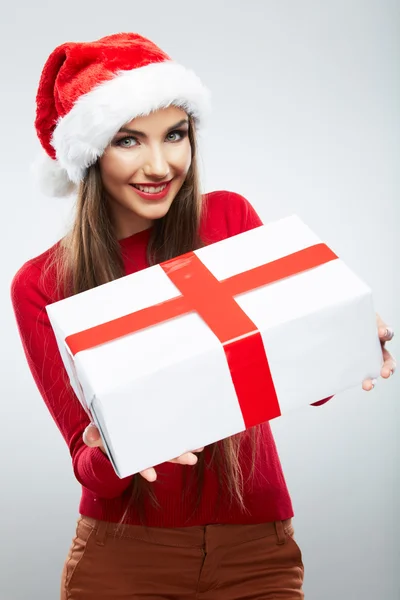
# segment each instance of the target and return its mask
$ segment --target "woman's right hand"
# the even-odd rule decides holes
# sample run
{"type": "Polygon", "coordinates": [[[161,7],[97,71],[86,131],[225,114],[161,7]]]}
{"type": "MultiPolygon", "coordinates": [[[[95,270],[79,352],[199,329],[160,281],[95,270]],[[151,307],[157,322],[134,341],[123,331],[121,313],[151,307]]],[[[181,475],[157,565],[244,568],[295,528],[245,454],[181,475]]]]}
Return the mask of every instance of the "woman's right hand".
{"type": "MultiPolygon", "coordinates": [[[[102,452],[106,454],[98,428],[94,424],[90,424],[85,430],[83,434],[83,442],[89,447],[98,447],[102,452]]],[[[167,462],[169,462],[184,465],[195,465],[198,460],[196,453],[202,452],[204,448],[200,448],[191,452],[187,452],[176,458],[167,462]]],[[[150,482],[154,482],[157,478],[157,474],[155,468],[152,467],[141,471],[140,474],[143,478],[150,482]]]]}

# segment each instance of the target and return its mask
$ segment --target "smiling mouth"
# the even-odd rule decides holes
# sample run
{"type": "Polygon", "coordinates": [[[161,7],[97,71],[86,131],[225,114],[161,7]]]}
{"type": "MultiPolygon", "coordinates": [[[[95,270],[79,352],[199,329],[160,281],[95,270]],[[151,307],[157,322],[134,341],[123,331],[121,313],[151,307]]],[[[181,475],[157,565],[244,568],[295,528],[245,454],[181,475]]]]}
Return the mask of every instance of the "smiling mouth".
{"type": "Polygon", "coordinates": [[[129,184],[136,189],[142,192],[150,194],[157,194],[165,190],[167,187],[171,182],[171,181],[156,185],[153,185],[129,184]]]}

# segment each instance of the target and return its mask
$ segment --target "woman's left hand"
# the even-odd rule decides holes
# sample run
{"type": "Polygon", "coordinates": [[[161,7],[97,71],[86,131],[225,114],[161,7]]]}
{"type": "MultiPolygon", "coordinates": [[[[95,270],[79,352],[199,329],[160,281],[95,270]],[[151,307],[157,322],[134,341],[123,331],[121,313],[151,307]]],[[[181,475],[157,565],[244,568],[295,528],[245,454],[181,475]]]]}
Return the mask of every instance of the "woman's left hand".
{"type": "MultiPolygon", "coordinates": [[[[392,355],[388,351],[385,343],[391,341],[394,335],[393,329],[387,326],[383,321],[379,315],[377,315],[377,324],[380,342],[382,346],[384,363],[380,374],[382,378],[387,379],[395,372],[396,366],[396,361],[392,355]]],[[[377,380],[367,379],[363,382],[362,386],[365,391],[369,391],[373,389],[377,380]]]]}

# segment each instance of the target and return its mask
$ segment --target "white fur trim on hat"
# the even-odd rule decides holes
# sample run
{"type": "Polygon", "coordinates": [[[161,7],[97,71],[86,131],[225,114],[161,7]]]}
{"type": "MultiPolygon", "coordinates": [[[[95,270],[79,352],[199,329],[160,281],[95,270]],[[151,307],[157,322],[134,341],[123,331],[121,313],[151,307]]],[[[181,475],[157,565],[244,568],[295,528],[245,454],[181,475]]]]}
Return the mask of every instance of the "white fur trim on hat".
{"type": "Polygon", "coordinates": [[[114,136],[123,125],[138,116],[144,116],[158,109],[172,105],[181,107],[193,116],[197,125],[202,122],[209,109],[210,94],[196,74],[190,70],[172,61],[166,61],[127,71],[118,71],[114,78],[99,85],[79,98],[70,111],[58,121],[51,142],[56,152],[57,161],[49,159],[47,166],[42,165],[37,176],[45,193],[56,196],[67,195],[73,192],[75,186],[84,178],[86,169],[100,157],[114,136]]]}
{"type": "Polygon", "coordinates": [[[31,167],[31,172],[38,188],[42,193],[48,196],[59,197],[63,197],[71,195],[76,192],[76,187],[75,183],[71,181],[66,170],[62,168],[58,161],[51,159],[43,149],[31,167]]]}

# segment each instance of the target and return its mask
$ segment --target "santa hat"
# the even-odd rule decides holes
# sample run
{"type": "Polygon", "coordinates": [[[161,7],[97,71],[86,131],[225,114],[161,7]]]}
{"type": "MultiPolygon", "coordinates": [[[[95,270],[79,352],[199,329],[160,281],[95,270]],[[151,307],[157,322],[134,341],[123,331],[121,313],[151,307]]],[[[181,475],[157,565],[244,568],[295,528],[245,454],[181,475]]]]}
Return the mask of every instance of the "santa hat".
{"type": "Polygon", "coordinates": [[[146,115],[157,109],[173,105],[183,109],[194,118],[196,125],[200,123],[209,106],[209,93],[195,74],[183,66],[171,60],[168,55],[146,38],[134,33],[118,33],[90,43],[66,43],[56,48],[49,57],[43,69],[37,95],[36,130],[45,154],[34,166],[33,170],[43,192],[52,196],[69,195],[83,178],[88,167],[96,162],[119,129],[135,117],[146,115]]]}

